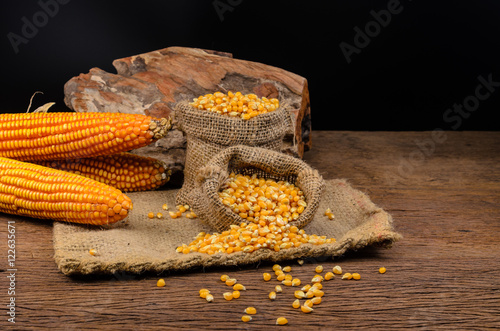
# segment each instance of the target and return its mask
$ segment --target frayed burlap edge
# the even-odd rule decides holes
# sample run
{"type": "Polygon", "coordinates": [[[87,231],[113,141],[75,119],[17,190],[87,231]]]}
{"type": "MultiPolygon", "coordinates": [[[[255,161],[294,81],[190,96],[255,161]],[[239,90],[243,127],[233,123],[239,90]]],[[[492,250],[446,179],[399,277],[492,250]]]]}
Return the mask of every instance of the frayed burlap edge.
{"type": "Polygon", "coordinates": [[[63,274],[70,276],[74,275],[109,274],[124,272],[137,274],[144,273],[156,273],[182,271],[219,266],[241,266],[263,261],[277,262],[292,259],[327,256],[334,257],[340,256],[349,251],[356,250],[369,246],[391,247],[393,243],[400,239],[401,235],[394,231],[392,217],[382,209],[372,203],[365,194],[352,188],[345,180],[328,180],[324,195],[313,221],[304,228],[307,233],[326,234],[338,233],[336,243],[317,245],[305,244],[297,248],[292,248],[276,252],[265,249],[261,249],[252,253],[241,253],[208,255],[199,253],[180,254],[175,252],[175,247],[183,243],[189,243],[199,231],[210,232],[210,228],[198,220],[191,220],[183,218],[174,220],[147,220],[145,211],[152,206],[141,207],[138,201],[153,201],[155,196],[159,207],[166,201],[173,202],[177,190],[135,193],[131,199],[137,202],[133,209],[140,212],[127,221],[118,223],[106,229],[63,223],[54,223],[54,257],[57,265],[63,274]],[[327,207],[331,208],[337,217],[331,221],[322,214],[327,207]],[[87,253],[90,248],[96,249],[98,253],[95,257],[87,253]],[[342,206],[330,204],[341,201],[342,206]]]}

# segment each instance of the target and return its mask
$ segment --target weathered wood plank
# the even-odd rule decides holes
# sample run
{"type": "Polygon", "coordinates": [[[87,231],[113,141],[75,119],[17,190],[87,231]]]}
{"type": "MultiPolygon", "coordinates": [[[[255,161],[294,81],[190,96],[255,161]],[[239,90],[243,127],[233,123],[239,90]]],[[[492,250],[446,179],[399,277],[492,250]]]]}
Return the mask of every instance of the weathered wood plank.
{"type": "MultiPolygon", "coordinates": [[[[373,200],[393,215],[396,229],[405,237],[390,250],[371,248],[351,253],[334,261],[328,258],[307,259],[302,267],[291,261],[292,274],[306,282],[312,277],[316,265],[321,264],[328,270],[338,263],[345,271],[361,273],[361,281],[343,281],[338,278],[324,283],[325,298],[313,313],[307,315],[291,308],[294,288],[285,288],[274,303],[267,299],[267,294],[278,283],[275,279],[268,283],[261,281],[262,272],[271,270],[271,265],[266,263],[244,267],[218,268],[163,275],[167,283],[165,288],[156,288],[157,275],[118,275],[106,278],[76,279],[65,277],[57,269],[52,257],[51,223],[0,214],[1,236],[6,238],[6,220],[16,220],[16,328],[25,329],[51,328],[56,329],[209,329],[220,330],[261,329],[273,327],[277,315],[287,315],[292,329],[361,328],[379,329],[421,327],[427,329],[480,329],[500,327],[500,245],[500,221],[499,133],[481,132],[447,132],[447,141],[437,145],[433,153],[400,180],[388,183],[385,174],[397,171],[401,161],[416,149],[414,141],[429,138],[430,132],[315,132],[316,144],[304,158],[327,178],[348,178],[353,186],[368,193],[373,200]],[[232,275],[248,288],[239,299],[227,303],[220,295],[229,289],[218,279],[223,272],[232,275]],[[249,324],[241,323],[240,318],[246,306],[255,306],[259,312],[249,324]],[[201,287],[209,287],[216,296],[215,302],[207,303],[197,296],[201,287]],[[376,271],[383,265],[389,270],[383,276],[376,271]]],[[[7,280],[6,249],[3,243],[0,265],[2,317],[0,326],[6,326],[7,280]]]]}

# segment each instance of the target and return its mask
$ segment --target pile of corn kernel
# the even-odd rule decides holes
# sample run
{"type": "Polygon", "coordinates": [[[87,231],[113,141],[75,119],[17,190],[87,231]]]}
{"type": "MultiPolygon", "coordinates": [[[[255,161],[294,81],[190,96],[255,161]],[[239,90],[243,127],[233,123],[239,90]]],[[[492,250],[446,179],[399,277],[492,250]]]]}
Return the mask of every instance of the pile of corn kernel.
{"type": "Polygon", "coordinates": [[[250,176],[231,173],[227,181],[219,195],[221,202],[248,222],[243,222],[238,225],[231,225],[229,230],[212,234],[200,232],[189,245],[184,244],[176,248],[177,252],[187,254],[191,252],[196,252],[209,254],[224,253],[228,254],[241,251],[248,253],[264,248],[273,250],[277,252],[281,250],[299,246],[305,243],[317,245],[335,242],[335,239],[324,236],[306,234],[304,230],[290,223],[298,218],[307,206],[303,192],[293,184],[283,181],[276,181],[269,179],[259,178],[255,175],[250,176]]]}
{"type": "Polygon", "coordinates": [[[240,92],[234,93],[230,91],[226,94],[220,92],[216,92],[212,94],[208,94],[194,98],[190,105],[198,109],[214,112],[218,114],[241,118],[247,120],[261,114],[273,111],[279,108],[279,100],[275,98],[269,99],[265,97],[260,98],[253,94],[246,94],[244,95],[240,92]]]}

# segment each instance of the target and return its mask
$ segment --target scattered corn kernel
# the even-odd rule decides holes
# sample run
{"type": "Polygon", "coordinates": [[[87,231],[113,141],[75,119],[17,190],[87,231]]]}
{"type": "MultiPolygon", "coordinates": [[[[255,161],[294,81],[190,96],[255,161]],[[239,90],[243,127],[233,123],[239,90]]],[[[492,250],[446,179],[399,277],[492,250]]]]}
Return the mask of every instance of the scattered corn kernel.
{"type": "Polygon", "coordinates": [[[342,274],[342,269],[341,267],[337,265],[338,266],[333,267],[332,271],[333,271],[334,274],[338,274],[338,275],[342,274]]]}
{"type": "Polygon", "coordinates": [[[241,295],[240,291],[238,290],[234,290],[232,293],[232,295],[234,299],[238,299],[241,295]]]}
{"type": "Polygon", "coordinates": [[[278,275],[277,278],[278,281],[284,281],[286,276],[284,273],[282,273],[278,275]]]}
{"type": "Polygon", "coordinates": [[[384,274],[386,272],[386,268],[384,267],[380,267],[379,269],[379,273],[384,274]]]}
{"type": "Polygon", "coordinates": [[[312,300],[309,299],[304,302],[304,306],[306,306],[311,308],[313,307],[313,303],[312,300]]]}
{"type": "Polygon", "coordinates": [[[276,292],[273,291],[269,293],[269,299],[271,300],[275,300],[276,298],[276,292]]]}
{"type": "Polygon", "coordinates": [[[349,280],[353,278],[351,277],[353,277],[351,273],[344,273],[344,275],[342,275],[342,279],[345,280],[349,280]]]}
{"type": "Polygon", "coordinates": [[[314,283],[318,283],[322,282],[324,278],[320,275],[316,275],[312,278],[311,282],[314,283]]]}
{"type": "Polygon", "coordinates": [[[248,315],[243,315],[241,318],[242,321],[244,322],[248,322],[252,320],[252,317],[248,315]]]}
{"type": "Polygon", "coordinates": [[[311,302],[315,305],[317,305],[321,303],[322,301],[322,297],[317,296],[312,298],[311,297],[311,302]]]}
{"type": "Polygon", "coordinates": [[[276,272],[278,270],[282,270],[282,267],[280,265],[276,264],[274,266],[273,264],[272,270],[276,272]]]}
{"type": "Polygon", "coordinates": [[[233,299],[233,293],[231,292],[227,292],[223,293],[223,296],[225,300],[229,301],[233,299]]]}
{"type": "Polygon", "coordinates": [[[294,292],[294,296],[298,299],[302,299],[305,298],[305,293],[303,291],[299,290],[298,290],[294,292]]]}
{"type": "Polygon", "coordinates": [[[233,286],[233,290],[239,291],[246,290],[245,286],[241,284],[238,283],[233,286]]]}
{"type": "Polygon", "coordinates": [[[297,259],[297,263],[300,265],[303,265],[304,264],[304,260],[300,259],[298,261],[297,259]]]}
{"type": "Polygon", "coordinates": [[[282,281],[282,284],[286,286],[291,286],[293,285],[292,280],[286,279],[282,281]]]}
{"type": "Polygon", "coordinates": [[[95,256],[97,253],[98,252],[94,249],[90,249],[89,252],[90,255],[95,256]]]}
{"type": "Polygon", "coordinates": [[[312,286],[309,284],[305,285],[305,286],[301,288],[302,291],[307,292],[312,286]]]}
{"type": "Polygon", "coordinates": [[[200,289],[199,292],[200,297],[202,298],[206,298],[209,293],[210,295],[210,291],[207,289],[200,289]]]}
{"type": "Polygon", "coordinates": [[[314,293],[313,289],[311,289],[306,292],[305,293],[305,298],[308,298],[309,299],[314,297],[314,293]]]}
{"type": "Polygon", "coordinates": [[[300,307],[300,300],[298,299],[297,298],[294,302],[293,300],[292,307],[297,309],[298,308],[300,307]]]}
{"type": "Polygon", "coordinates": [[[285,267],[281,269],[285,272],[291,272],[292,269],[291,266],[285,266],[285,267]]]}
{"type": "Polygon", "coordinates": [[[149,212],[147,216],[149,217],[147,218],[153,219],[154,217],[154,213],[153,212],[149,212]]]}
{"type": "Polygon", "coordinates": [[[276,285],[275,290],[276,293],[280,293],[284,291],[283,290],[281,286],[280,285],[276,285]]]}
{"type": "Polygon", "coordinates": [[[277,317],[276,324],[279,325],[285,325],[289,322],[288,321],[285,317],[279,317],[278,319],[277,317]]]}
{"type": "Polygon", "coordinates": [[[313,311],[314,309],[310,307],[303,305],[301,307],[301,311],[305,313],[309,313],[313,311]]]}
{"type": "Polygon", "coordinates": [[[166,203],[162,205],[162,209],[164,210],[168,210],[169,208],[167,204],[166,203]]]}
{"type": "Polygon", "coordinates": [[[334,272],[328,272],[326,273],[325,274],[324,279],[326,280],[330,280],[334,278],[336,276],[332,273],[334,272]]]}
{"type": "Polygon", "coordinates": [[[323,268],[324,269],[322,265],[318,265],[317,267],[316,265],[315,271],[316,273],[320,273],[323,272],[323,268]]]}
{"type": "Polygon", "coordinates": [[[207,302],[213,302],[214,300],[214,298],[212,294],[208,293],[205,298],[207,302]]]}
{"type": "Polygon", "coordinates": [[[247,307],[244,311],[244,313],[248,314],[253,315],[257,313],[256,308],[252,307],[247,307]]]}
{"type": "Polygon", "coordinates": [[[285,274],[285,280],[290,280],[290,282],[293,278],[294,277],[290,274],[285,274]]]}
{"type": "Polygon", "coordinates": [[[229,276],[225,274],[223,275],[221,275],[220,279],[222,282],[226,282],[229,278],[229,276]]]}
{"type": "Polygon", "coordinates": [[[157,213],[156,217],[159,219],[161,219],[163,217],[162,213],[157,213]]]}
{"type": "Polygon", "coordinates": [[[232,286],[236,284],[237,280],[234,278],[228,278],[225,282],[226,285],[228,286],[232,286]]]}
{"type": "Polygon", "coordinates": [[[355,280],[359,280],[361,277],[362,276],[358,273],[352,273],[352,278],[355,280]]]}
{"type": "Polygon", "coordinates": [[[159,279],[157,282],[157,287],[164,287],[166,284],[164,279],[159,279]]]}
{"type": "Polygon", "coordinates": [[[312,291],[314,292],[313,293],[315,297],[320,297],[324,296],[324,292],[322,290],[316,289],[312,291]]]}
{"type": "Polygon", "coordinates": [[[269,273],[263,273],[263,277],[264,281],[268,281],[271,280],[271,274],[269,273]]]}
{"type": "Polygon", "coordinates": [[[292,280],[292,286],[300,286],[301,284],[301,280],[297,278],[293,279],[292,280]]]}

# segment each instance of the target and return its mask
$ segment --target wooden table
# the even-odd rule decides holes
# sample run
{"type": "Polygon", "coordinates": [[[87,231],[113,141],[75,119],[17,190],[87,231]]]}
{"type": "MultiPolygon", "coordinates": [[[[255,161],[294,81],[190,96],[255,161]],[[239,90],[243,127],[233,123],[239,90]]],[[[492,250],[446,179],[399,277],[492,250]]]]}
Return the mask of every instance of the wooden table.
{"type": "Polygon", "coordinates": [[[500,132],[320,132],[314,131],[312,150],[306,153],[305,160],[320,171],[326,179],[347,178],[354,187],[368,193],[374,202],[392,214],[396,230],[405,237],[388,250],[371,248],[349,254],[334,261],[330,258],[309,259],[300,267],[296,261],[288,261],[294,275],[306,282],[314,275],[314,266],[322,264],[327,271],[338,264],[346,271],[361,273],[360,281],[335,279],[324,283],[324,300],[310,315],[291,308],[293,297],[292,288],[285,288],[272,303],[266,296],[277,282],[263,283],[261,273],[271,271],[271,264],[263,263],[246,267],[203,270],[163,275],[167,284],[164,288],[155,287],[158,275],[131,275],[121,274],[106,278],[72,279],[61,274],[53,261],[52,222],[0,215],[1,248],[0,277],[1,328],[9,324],[6,306],[10,301],[6,241],[7,221],[14,221],[16,253],[15,262],[15,328],[20,329],[39,329],[45,327],[56,329],[141,329],[179,328],[224,329],[228,330],[273,328],[277,316],[286,316],[290,324],[282,329],[347,329],[362,328],[377,329],[423,327],[427,329],[483,329],[500,328],[500,132]],[[223,274],[229,274],[248,287],[239,299],[227,303],[220,295],[228,289],[218,278],[223,274]],[[216,295],[216,301],[210,304],[198,297],[198,289],[209,286],[216,295]],[[259,312],[249,324],[239,321],[246,306],[255,306],[259,312]],[[388,268],[385,274],[377,273],[380,266],[388,268]]]}

